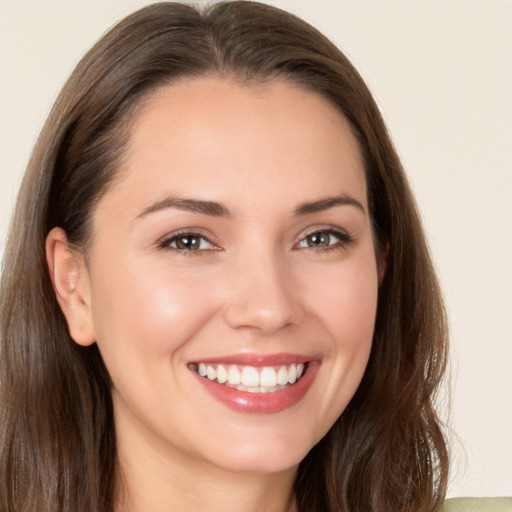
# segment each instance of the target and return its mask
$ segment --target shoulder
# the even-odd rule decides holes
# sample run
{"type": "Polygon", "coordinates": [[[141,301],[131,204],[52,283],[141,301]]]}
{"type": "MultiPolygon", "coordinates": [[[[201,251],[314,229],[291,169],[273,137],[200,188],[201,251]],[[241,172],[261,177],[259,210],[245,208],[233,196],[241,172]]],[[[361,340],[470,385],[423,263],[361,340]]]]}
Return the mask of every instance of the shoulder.
{"type": "Polygon", "coordinates": [[[456,498],[447,500],[441,512],[512,512],[512,497],[500,497],[498,498],[456,498]]]}

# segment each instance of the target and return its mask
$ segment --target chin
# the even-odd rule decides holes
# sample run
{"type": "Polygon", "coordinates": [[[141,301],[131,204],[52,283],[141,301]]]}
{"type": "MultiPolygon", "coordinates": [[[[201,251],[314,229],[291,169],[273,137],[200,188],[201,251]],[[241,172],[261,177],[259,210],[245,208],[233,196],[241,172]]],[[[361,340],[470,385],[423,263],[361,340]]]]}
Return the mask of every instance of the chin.
{"type": "MultiPolygon", "coordinates": [[[[294,443],[292,438],[288,437],[287,441],[279,440],[270,440],[263,435],[259,443],[251,442],[236,444],[236,449],[225,449],[221,446],[218,447],[218,453],[213,454],[211,459],[214,465],[227,471],[238,473],[259,474],[267,474],[294,471],[310,450],[313,445],[305,440],[297,439],[294,443]]],[[[231,447],[235,447],[234,443],[231,447]]]]}

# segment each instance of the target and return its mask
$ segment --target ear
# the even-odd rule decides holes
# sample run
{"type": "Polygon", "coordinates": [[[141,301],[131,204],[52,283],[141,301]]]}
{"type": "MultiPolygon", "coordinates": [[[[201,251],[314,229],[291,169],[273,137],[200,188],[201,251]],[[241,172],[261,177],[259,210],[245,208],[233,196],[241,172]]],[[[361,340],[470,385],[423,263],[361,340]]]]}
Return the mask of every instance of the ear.
{"type": "Polygon", "coordinates": [[[60,228],[53,228],[46,238],[46,257],[50,276],[57,300],[66,319],[71,337],[78,345],[87,346],[95,343],[95,334],[91,309],[90,276],[83,255],[69,245],[65,231],[60,228]]]}

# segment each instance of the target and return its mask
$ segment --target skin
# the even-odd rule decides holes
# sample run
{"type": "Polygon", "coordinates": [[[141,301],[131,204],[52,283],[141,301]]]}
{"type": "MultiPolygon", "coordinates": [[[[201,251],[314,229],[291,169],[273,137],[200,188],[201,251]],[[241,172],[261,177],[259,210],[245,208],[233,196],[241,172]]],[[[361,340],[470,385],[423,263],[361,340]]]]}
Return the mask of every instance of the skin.
{"type": "Polygon", "coordinates": [[[51,276],[73,339],[82,346],[97,342],[113,381],[113,394],[122,478],[127,498],[119,503],[118,510],[166,510],[285,511],[294,509],[292,489],[298,463],[336,421],[357,389],[369,357],[377,303],[378,277],[361,155],[347,122],[330,104],[317,95],[285,82],[248,85],[212,77],[175,83],[154,93],[138,111],[118,179],[100,200],[93,214],[92,242],[86,259],[67,245],[64,231],[55,228],[48,237],[47,252],[51,276]],[[247,414],[228,408],[208,394],[188,366],[189,362],[236,354],[270,354],[286,352],[306,355],[319,361],[319,369],[306,395],[294,406],[274,414],[247,414]],[[221,203],[230,215],[210,215],[161,204],[166,199],[180,197],[221,203]],[[161,245],[182,229],[205,237],[197,251],[176,250],[176,239],[165,247],[161,245]],[[351,199],[316,211],[297,213],[299,206],[338,196],[351,199]],[[345,236],[327,235],[328,247],[309,246],[308,233],[339,229],[345,236]]]}

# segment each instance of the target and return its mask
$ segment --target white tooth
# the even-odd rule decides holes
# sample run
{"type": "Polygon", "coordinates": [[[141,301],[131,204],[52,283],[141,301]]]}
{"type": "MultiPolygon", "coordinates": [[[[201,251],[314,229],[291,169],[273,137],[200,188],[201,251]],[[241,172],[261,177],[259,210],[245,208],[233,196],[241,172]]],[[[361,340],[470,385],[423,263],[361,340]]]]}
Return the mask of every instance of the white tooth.
{"type": "Polygon", "coordinates": [[[285,366],[281,366],[278,371],[277,374],[277,383],[280,385],[284,385],[288,384],[288,372],[285,366]]]}
{"type": "Polygon", "coordinates": [[[289,369],[288,372],[288,382],[291,384],[295,383],[297,379],[297,368],[295,364],[291,364],[289,369]]]}
{"type": "Polygon", "coordinates": [[[241,376],[240,372],[235,365],[229,367],[228,372],[228,380],[229,384],[234,385],[239,385],[241,382],[241,376]]]}
{"type": "Polygon", "coordinates": [[[200,363],[198,369],[198,373],[203,377],[205,377],[207,373],[206,365],[204,363],[200,363]]]}
{"type": "Polygon", "coordinates": [[[258,371],[253,367],[247,366],[243,368],[241,378],[241,382],[244,386],[251,387],[255,387],[259,386],[259,375],[258,371]]]}
{"type": "Polygon", "coordinates": [[[260,388],[258,387],[249,387],[245,390],[248,392],[254,393],[258,393],[260,392],[260,388]]]}
{"type": "Polygon", "coordinates": [[[209,380],[215,380],[217,376],[216,371],[213,367],[208,365],[206,371],[206,375],[209,380]]]}
{"type": "Polygon", "coordinates": [[[225,383],[228,379],[228,374],[226,370],[223,366],[219,365],[217,368],[217,381],[220,383],[225,383]]]}
{"type": "Polygon", "coordinates": [[[276,386],[278,382],[277,375],[276,371],[271,367],[264,367],[260,374],[260,386],[265,387],[272,387],[276,386]]]}
{"type": "Polygon", "coordinates": [[[301,363],[297,365],[297,378],[300,378],[302,376],[304,369],[305,365],[301,363]]]}

